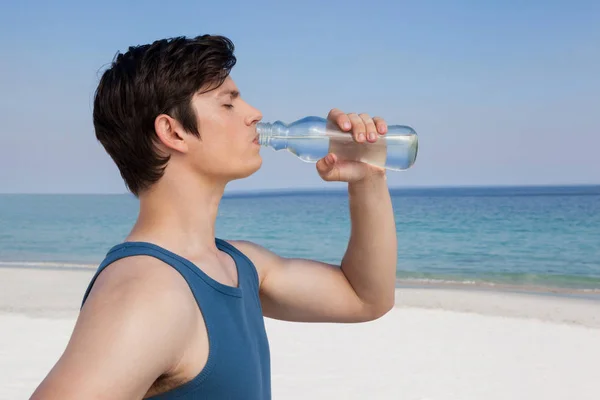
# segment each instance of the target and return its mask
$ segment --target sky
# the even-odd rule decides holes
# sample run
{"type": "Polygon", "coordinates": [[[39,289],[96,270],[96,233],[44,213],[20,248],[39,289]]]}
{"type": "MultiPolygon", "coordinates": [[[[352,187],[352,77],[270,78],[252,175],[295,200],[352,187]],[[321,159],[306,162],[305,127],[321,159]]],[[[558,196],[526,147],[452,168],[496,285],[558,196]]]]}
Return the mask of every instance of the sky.
{"type": "MultiPolygon", "coordinates": [[[[416,1],[198,1],[72,1],[49,2],[22,0],[0,5],[0,150],[0,193],[123,193],[127,191],[115,166],[95,138],[91,119],[93,94],[101,74],[119,50],[165,37],[222,34],[234,41],[238,62],[231,75],[247,101],[262,111],[264,121],[292,121],[310,115],[325,117],[331,108],[382,116],[388,123],[413,126],[419,136],[419,154],[415,165],[407,171],[387,173],[390,187],[600,184],[600,2],[591,1],[416,1]]],[[[322,182],[312,164],[302,162],[292,154],[264,148],[262,170],[248,178],[229,184],[227,191],[338,187],[342,184],[322,182]]]]}

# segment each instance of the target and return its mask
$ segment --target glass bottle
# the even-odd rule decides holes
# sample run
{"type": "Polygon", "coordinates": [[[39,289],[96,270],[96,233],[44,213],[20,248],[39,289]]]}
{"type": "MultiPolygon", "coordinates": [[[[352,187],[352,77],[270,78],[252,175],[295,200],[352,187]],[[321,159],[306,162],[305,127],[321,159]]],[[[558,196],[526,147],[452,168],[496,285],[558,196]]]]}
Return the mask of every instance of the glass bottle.
{"type": "Polygon", "coordinates": [[[320,117],[309,116],[288,124],[278,121],[271,123],[261,122],[257,124],[257,132],[259,136],[259,144],[266,147],[270,147],[276,151],[287,150],[305,162],[316,162],[330,153],[334,153],[341,160],[350,160],[364,162],[390,170],[397,171],[405,170],[411,167],[415,162],[418,150],[418,138],[416,133],[412,128],[402,125],[390,125],[385,135],[378,135],[378,140],[373,143],[367,141],[360,143],[355,142],[350,132],[344,132],[325,119],[320,117]]]}

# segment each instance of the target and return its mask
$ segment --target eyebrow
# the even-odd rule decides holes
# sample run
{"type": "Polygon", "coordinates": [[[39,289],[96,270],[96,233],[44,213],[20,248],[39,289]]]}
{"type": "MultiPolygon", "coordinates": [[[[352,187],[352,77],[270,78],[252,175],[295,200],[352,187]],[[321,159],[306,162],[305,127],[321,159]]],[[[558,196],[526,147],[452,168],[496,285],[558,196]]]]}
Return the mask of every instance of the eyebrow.
{"type": "Polygon", "coordinates": [[[237,90],[226,90],[219,94],[219,97],[222,97],[228,95],[233,99],[240,97],[240,92],[237,90]]]}

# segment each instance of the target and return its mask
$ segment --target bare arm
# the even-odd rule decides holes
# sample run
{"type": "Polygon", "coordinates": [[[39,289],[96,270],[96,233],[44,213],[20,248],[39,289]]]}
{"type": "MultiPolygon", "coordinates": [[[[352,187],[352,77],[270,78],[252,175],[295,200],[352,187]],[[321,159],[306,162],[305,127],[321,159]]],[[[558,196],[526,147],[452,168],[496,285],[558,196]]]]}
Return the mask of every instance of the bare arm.
{"type": "Polygon", "coordinates": [[[158,377],[176,366],[193,329],[193,314],[181,278],[176,276],[171,269],[145,257],[134,257],[125,261],[130,265],[112,265],[99,276],[80,314],[66,349],[56,364],[34,393],[30,399],[57,400],[84,399],[97,400],[142,399],[149,388],[158,377]]]}
{"type": "Polygon", "coordinates": [[[363,303],[367,304],[378,310],[388,311],[394,304],[397,258],[397,245],[396,228],[391,199],[384,174],[378,175],[366,180],[349,184],[349,198],[352,229],[348,247],[341,265],[343,272],[363,303]]]}
{"type": "Polygon", "coordinates": [[[312,260],[283,258],[254,243],[240,241],[232,243],[247,255],[259,269],[261,280],[261,301],[264,315],[276,319],[310,322],[361,322],[376,319],[390,310],[394,303],[394,296],[397,250],[395,226],[390,197],[384,178],[380,177],[349,188],[352,231],[347,250],[340,266],[332,265],[312,260]]]}
{"type": "MultiPolygon", "coordinates": [[[[325,157],[317,163],[317,169],[324,180],[348,181],[350,216],[352,225],[350,238],[347,249],[339,267],[312,260],[282,258],[259,246],[248,242],[238,242],[234,244],[247,254],[257,267],[261,281],[261,298],[264,315],[279,319],[298,321],[349,322],[367,321],[380,317],[393,307],[394,301],[397,255],[397,243],[395,223],[391,200],[384,170],[361,163],[339,161],[334,158],[325,157]]],[[[332,110],[329,116],[341,126],[348,120],[352,121],[352,131],[357,136],[362,132],[385,131],[385,123],[380,119],[372,120],[363,114],[358,122],[356,114],[347,116],[338,110],[332,110]]]]}

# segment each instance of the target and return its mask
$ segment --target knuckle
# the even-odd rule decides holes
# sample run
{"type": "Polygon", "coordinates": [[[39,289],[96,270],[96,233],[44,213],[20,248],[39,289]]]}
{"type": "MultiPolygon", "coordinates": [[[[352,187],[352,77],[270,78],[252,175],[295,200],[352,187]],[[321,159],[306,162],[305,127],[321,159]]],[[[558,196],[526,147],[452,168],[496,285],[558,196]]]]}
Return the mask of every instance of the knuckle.
{"type": "Polygon", "coordinates": [[[366,113],[359,114],[365,125],[365,128],[371,131],[373,131],[375,128],[375,123],[373,119],[367,113],[366,113]]]}

